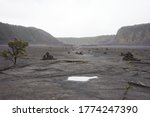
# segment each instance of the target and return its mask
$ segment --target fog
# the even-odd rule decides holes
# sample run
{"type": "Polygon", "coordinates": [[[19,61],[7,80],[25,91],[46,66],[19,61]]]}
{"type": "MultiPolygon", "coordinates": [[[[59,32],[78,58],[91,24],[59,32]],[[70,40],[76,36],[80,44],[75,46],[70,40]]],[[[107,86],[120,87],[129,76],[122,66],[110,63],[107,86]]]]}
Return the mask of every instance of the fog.
{"type": "Polygon", "coordinates": [[[50,33],[54,36],[59,37],[83,37],[100,35],[111,34],[115,34],[120,27],[122,26],[138,24],[145,23],[149,23],[150,19],[149,15],[150,11],[150,0],[0,0],[0,21],[6,23],[27,26],[33,26],[44,30],[50,33]]]}

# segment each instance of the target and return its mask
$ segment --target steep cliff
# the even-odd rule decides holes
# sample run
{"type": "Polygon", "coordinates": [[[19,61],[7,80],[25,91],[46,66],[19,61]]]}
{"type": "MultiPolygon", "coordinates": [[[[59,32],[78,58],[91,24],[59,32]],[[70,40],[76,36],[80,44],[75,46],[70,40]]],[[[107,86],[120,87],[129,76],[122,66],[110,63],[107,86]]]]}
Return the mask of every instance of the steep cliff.
{"type": "Polygon", "coordinates": [[[10,40],[14,38],[19,38],[29,42],[31,44],[43,44],[52,45],[56,45],[63,44],[59,41],[54,37],[48,33],[40,29],[39,29],[32,27],[26,27],[13,25],[2,23],[0,23],[0,44],[5,44],[10,40]]]}
{"type": "Polygon", "coordinates": [[[115,40],[117,44],[133,45],[150,45],[150,24],[142,24],[140,25],[128,26],[120,28],[117,33],[115,40]]]}

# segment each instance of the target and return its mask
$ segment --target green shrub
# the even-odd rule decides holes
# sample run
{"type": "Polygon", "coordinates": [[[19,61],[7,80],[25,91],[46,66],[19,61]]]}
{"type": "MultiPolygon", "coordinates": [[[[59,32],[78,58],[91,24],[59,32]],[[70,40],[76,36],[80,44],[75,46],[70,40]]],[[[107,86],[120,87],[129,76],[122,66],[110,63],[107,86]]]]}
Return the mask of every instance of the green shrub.
{"type": "Polygon", "coordinates": [[[26,51],[26,47],[28,46],[28,42],[26,42],[20,39],[14,39],[8,42],[8,48],[9,46],[8,50],[4,50],[1,54],[3,57],[9,60],[11,60],[14,64],[15,65],[17,61],[18,58],[25,55],[26,51]]]}

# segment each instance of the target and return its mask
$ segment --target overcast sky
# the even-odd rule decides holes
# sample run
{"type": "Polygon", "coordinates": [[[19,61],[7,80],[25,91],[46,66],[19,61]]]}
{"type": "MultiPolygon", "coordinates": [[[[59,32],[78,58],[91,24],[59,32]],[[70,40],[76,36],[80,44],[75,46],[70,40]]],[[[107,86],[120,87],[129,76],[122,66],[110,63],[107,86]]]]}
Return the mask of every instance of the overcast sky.
{"type": "Polygon", "coordinates": [[[145,23],[150,23],[150,0],[0,0],[0,22],[26,26],[30,26],[40,28],[48,32],[54,36],[59,37],[78,37],[91,36],[111,34],[115,34],[120,27],[122,26],[138,24],[145,23]]]}

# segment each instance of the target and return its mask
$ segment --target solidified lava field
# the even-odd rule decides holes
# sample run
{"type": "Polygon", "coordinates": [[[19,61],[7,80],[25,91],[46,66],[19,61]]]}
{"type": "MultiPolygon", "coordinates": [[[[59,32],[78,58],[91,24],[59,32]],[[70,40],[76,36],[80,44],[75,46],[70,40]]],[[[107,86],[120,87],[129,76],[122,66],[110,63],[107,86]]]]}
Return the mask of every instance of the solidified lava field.
{"type": "MultiPolygon", "coordinates": [[[[50,47],[44,46],[31,46],[27,48],[27,56],[18,59],[17,65],[13,66],[11,62],[0,57],[0,99],[7,100],[22,100],[35,99],[42,100],[46,99],[51,100],[84,100],[88,99],[93,100],[111,100],[115,99],[120,100],[124,99],[128,100],[129,99],[133,100],[140,99],[150,99],[150,47],[117,47],[86,46],[77,46],[79,47],[71,46],[50,47]],[[95,76],[99,77],[85,82],[75,81],[69,81],[67,80],[69,76],[95,76]],[[123,61],[122,58],[121,53],[125,53],[128,52],[132,52],[135,57],[142,61],[123,61]],[[56,60],[41,60],[43,55],[48,52],[56,58],[56,60]]],[[[0,46],[0,51],[7,48],[6,46],[0,46]]]]}

